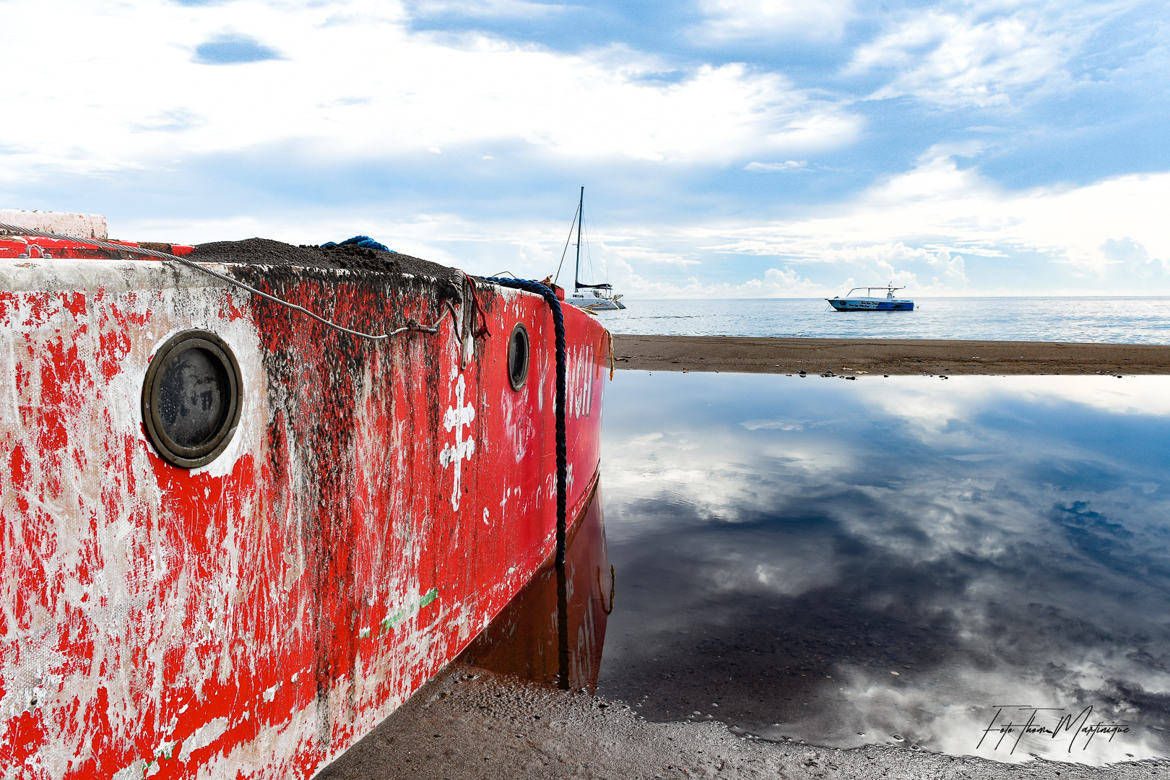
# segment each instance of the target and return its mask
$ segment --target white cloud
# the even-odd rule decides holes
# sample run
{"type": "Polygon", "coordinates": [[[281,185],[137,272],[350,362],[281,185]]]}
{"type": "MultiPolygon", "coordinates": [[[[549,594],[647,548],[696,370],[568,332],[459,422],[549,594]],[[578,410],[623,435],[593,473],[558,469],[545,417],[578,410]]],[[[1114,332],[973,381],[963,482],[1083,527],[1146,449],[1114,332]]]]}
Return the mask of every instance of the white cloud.
{"type": "MultiPolygon", "coordinates": [[[[927,442],[940,435],[951,425],[974,419],[983,411],[1003,401],[1006,392],[1003,377],[989,376],[956,376],[949,379],[946,393],[937,392],[937,381],[929,377],[900,377],[897,383],[875,383],[867,391],[867,399],[881,414],[907,422],[907,429],[916,432],[927,442]]],[[[1011,401],[1038,405],[1066,402],[1106,412],[1111,415],[1170,416],[1170,397],[1165,391],[1166,379],[1155,376],[1130,376],[1121,382],[1110,376],[1012,376],[1010,382],[1011,401]]]]}
{"type": "MultiPolygon", "coordinates": [[[[851,201],[823,210],[820,215],[751,225],[711,224],[690,231],[702,247],[719,252],[786,257],[790,263],[839,264],[884,278],[906,281],[905,267],[922,263],[938,276],[933,284],[941,294],[953,294],[969,272],[972,257],[1005,258],[1027,254],[1042,257],[1084,279],[1095,290],[1143,295],[1131,285],[1132,272],[1139,267],[1170,268],[1170,237],[1163,228],[1165,203],[1170,202],[1170,173],[1125,175],[1079,187],[1057,186],[1007,192],[971,168],[960,168],[951,157],[931,152],[925,155],[912,170],[881,182],[851,201]]],[[[1020,294],[1017,288],[981,291],[1020,294]]]]}
{"type": "Polygon", "coordinates": [[[50,9],[34,0],[16,0],[5,5],[13,29],[53,29],[55,47],[69,56],[46,57],[37,36],[14,36],[0,52],[0,68],[6,75],[8,99],[27,116],[57,117],[66,105],[70,121],[7,123],[0,144],[24,156],[20,170],[0,171],[0,178],[31,178],[30,162],[73,173],[161,165],[195,155],[241,151],[284,144],[323,159],[376,159],[473,146],[518,145],[552,159],[616,159],[718,164],[746,157],[826,149],[850,142],[860,130],[860,120],[833,101],[795,88],[779,75],[756,72],[741,64],[695,67],[670,84],[644,78],[664,69],[657,59],[618,46],[569,55],[471,33],[455,37],[410,31],[401,5],[364,0],[274,5],[245,0],[212,10],[171,4],[123,3],[95,11],[93,4],[76,2],[50,9]],[[248,30],[256,46],[281,52],[281,60],[210,67],[192,61],[197,44],[248,30]],[[186,118],[158,128],[157,117],[186,118]]]}
{"type": "MultiPolygon", "coordinates": [[[[772,485],[758,475],[782,472],[805,484],[833,484],[856,467],[856,454],[822,437],[801,436],[801,427],[784,430],[791,435],[756,438],[747,448],[741,432],[736,432],[734,420],[726,426],[677,425],[651,434],[627,437],[607,446],[602,478],[609,505],[620,506],[632,497],[645,497],[648,485],[655,485],[655,493],[686,505],[696,517],[708,521],[733,523],[753,512],[774,510],[776,498],[772,485]]],[[[614,524],[607,533],[613,541],[618,533],[628,540],[639,532],[627,524],[614,524]]],[[[752,430],[778,430],[767,426],[778,421],[742,420],[742,427],[752,430]]],[[[770,566],[763,572],[752,571],[750,578],[755,579],[760,572],[774,579],[782,579],[770,566]]],[[[820,571],[835,571],[836,566],[830,564],[820,571]]],[[[791,587],[783,587],[785,593],[793,594],[791,587]]]]}
{"type": "Polygon", "coordinates": [[[756,172],[784,172],[802,170],[807,170],[807,161],[797,161],[789,160],[782,162],[773,162],[767,163],[755,161],[750,163],[744,167],[744,170],[756,172]]]}
{"type": "Polygon", "coordinates": [[[619,254],[631,263],[665,266],[684,267],[701,265],[701,261],[681,255],[677,253],[660,251],[654,248],[639,245],[623,246],[618,245],[602,247],[612,254],[619,254]]]}
{"type": "Polygon", "coordinates": [[[738,282],[714,282],[708,277],[693,275],[681,280],[659,278],[652,275],[643,275],[627,265],[619,264],[620,271],[611,277],[616,287],[632,298],[668,298],[677,299],[700,298],[758,298],[781,297],[818,297],[823,286],[803,277],[793,269],[772,267],[765,270],[761,276],[738,282]]]}
{"type": "Polygon", "coordinates": [[[522,18],[547,17],[570,10],[572,6],[534,2],[523,0],[407,0],[406,4],[409,8],[412,15],[425,18],[449,14],[470,18],[522,18]]]}
{"type": "Polygon", "coordinates": [[[888,31],[857,49],[845,73],[854,74],[893,69],[893,79],[870,96],[879,99],[908,95],[944,106],[1008,106],[1034,90],[1054,91],[1066,88],[1076,80],[1067,70],[1070,62],[1095,29],[1129,3],[1107,3],[1078,8],[1062,3],[1023,0],[992,5],[945,4],[951,8],[911,9],[888,31]]]}
{"type": "Polygon", "coordinates": [[[706,16],[705,22],[691,29],[692,36],[698,40],[713,43],[744,39],[773,39],[786,36],[827,40],[833,40],[840,37],[846,24],[853,16],[853,0],[826,0],[816,3],[802,2],[798,0],[700,0],[699,8],[706,16]]]}
{"type": "MultiPolygon", "coordinates": [[[[1085,684],[1066,678],[1055,684],[1039,670],[1014,666],[997,658],[988,662],[986,649],[980,666],[964,661],[948,664],[945,670],[917,669],[904,673],[909,681],[882,670],[869,670],[856,663],[837,666],[834,677],[843,681],[837,696],[851,705],[845,712],[832,711],[833,717],[847,720],[824,724],[846,733],[861,733],[867,735],[855,741],[859,746],[887,735],[916,735],[914,741],[927,741],[929,749],[952,755],[972,755],[1007,763],[1026,763],[1037,759],[1099,766],[1103,764],[1161,758],[1165,747],[1139,728],[1117,740],[1102,738],[1087,740],[1075,730],[1056,736],[992,732],[984,741],[979,739],[990,725],[1000,703],[1054,706],[1054,699],[1070,709],[1055,713],[1044,711],[1037,713],[1037,723],[1053,729],[1063,713],[1075,719],[1082,708],[1078,695],[1097,699],[1095,720],[1134,723],[1126,717],[1126,704],[1103,706],[1115,694],[1107,683],[1085,684]]],[[[1116,676],[1120,667],[1138,690],[1146,689],[1147,681],[1158,676],[1117,653],[1101,666],[1116,676]]],[[[1063,670],[1074,664],[1065,648],[1054,648],[1049,665],[1063,670]]],[[[1008,706],[996,722],[997,726],[1016,718],[1026,720],[1032,711],[1008,706]]],[[[801,724],[811,731],[820,724],[801,724]]]]}

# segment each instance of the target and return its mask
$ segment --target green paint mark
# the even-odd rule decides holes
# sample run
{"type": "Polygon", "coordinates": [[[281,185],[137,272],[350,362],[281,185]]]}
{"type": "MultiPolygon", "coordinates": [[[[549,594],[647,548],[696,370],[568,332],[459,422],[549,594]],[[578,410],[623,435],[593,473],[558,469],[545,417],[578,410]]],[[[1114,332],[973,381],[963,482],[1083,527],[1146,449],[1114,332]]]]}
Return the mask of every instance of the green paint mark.
{"type": "Polygon", "coordinates": [[[161,767],[161,759],[171,760],[173,757],[173,752],[174,748],[177,744],[181,744],[181,741],[164,746],[156,753],[154,758],[150,760],[144,760],[144,765],[142,771],[142,776],[145,780],[153,767],[157,766],[161,767]]]}
{"type": "Polygon", "coordinates": [[[381,633],[385,633],[395,628],[402,620],[405,614],[404,609],[387,617],[381,621],[381,633]]]}
{"type": "Polygon", "coordinates": [[[394,629],[403,622],[418,613],[421,609],[434,601],[438,596],[438,589],[433,587],[422,596],[416,603],[408,605],[384,618],[380,624],[380,634],[384,634],[394,629]]]}

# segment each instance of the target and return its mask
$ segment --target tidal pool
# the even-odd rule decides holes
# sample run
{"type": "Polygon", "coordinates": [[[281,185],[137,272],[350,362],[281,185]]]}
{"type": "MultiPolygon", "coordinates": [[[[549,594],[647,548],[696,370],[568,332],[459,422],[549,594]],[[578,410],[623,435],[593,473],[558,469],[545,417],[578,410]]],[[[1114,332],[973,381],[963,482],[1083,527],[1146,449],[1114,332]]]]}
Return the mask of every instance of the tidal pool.
{"type": "Polygon", "coordinates": [[[1095,764],[1170,754],[1170,377],[864,377],[856,381],[814,377],[624,372],[607,389],[602,470],[608,553],[617,575],[598,683],[598,693],[627,701],[649,720],[715,720],[770,740],[792,739],[833,746],[891,743],[1013,762],[1032,755],[1095,764]]]}

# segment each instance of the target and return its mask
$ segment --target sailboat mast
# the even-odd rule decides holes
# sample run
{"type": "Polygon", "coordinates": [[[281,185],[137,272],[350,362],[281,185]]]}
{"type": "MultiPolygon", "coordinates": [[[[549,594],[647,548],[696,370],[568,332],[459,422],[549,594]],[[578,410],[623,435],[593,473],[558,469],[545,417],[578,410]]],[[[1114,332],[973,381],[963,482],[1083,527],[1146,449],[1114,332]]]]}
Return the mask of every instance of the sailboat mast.
{"type": "Polygon", "coordinates": [[[579,273],[580,259],[581,237],[581,227],[583,219],[583,194],[584,188],[582,184],[580,191],[580,196],[578,212],[577,231],[576,254],[575,283],[575,290],[579,289],[579,273]]]}

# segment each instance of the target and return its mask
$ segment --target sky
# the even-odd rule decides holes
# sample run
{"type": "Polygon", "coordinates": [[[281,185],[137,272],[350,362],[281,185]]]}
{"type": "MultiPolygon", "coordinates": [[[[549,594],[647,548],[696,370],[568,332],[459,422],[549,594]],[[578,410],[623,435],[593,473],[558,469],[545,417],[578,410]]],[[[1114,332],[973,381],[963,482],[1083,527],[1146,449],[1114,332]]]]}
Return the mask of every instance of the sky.
{"type": "MultiPolygon", "coordinates": [[[[0,67],[7,97],[0,126],[0,207],[105,214],[114,238],[186,243],[258,237],[315,244],[364,233],[398,250],[486,275],[503,271],[538,279],[557,272],[582,185],[586,188],[582,282],[609,281],[628,298],[831,297],[856,285],[903,284],[907,295],[1170,295],[1170,132],[1170,8],[1161,0],[1007,0],[861,3],[850,0],[677,0],[669,3],[418,0],[0,0],[0,67]]],[[[572,285],[572,244],[558,281],[572,285]]]]}

